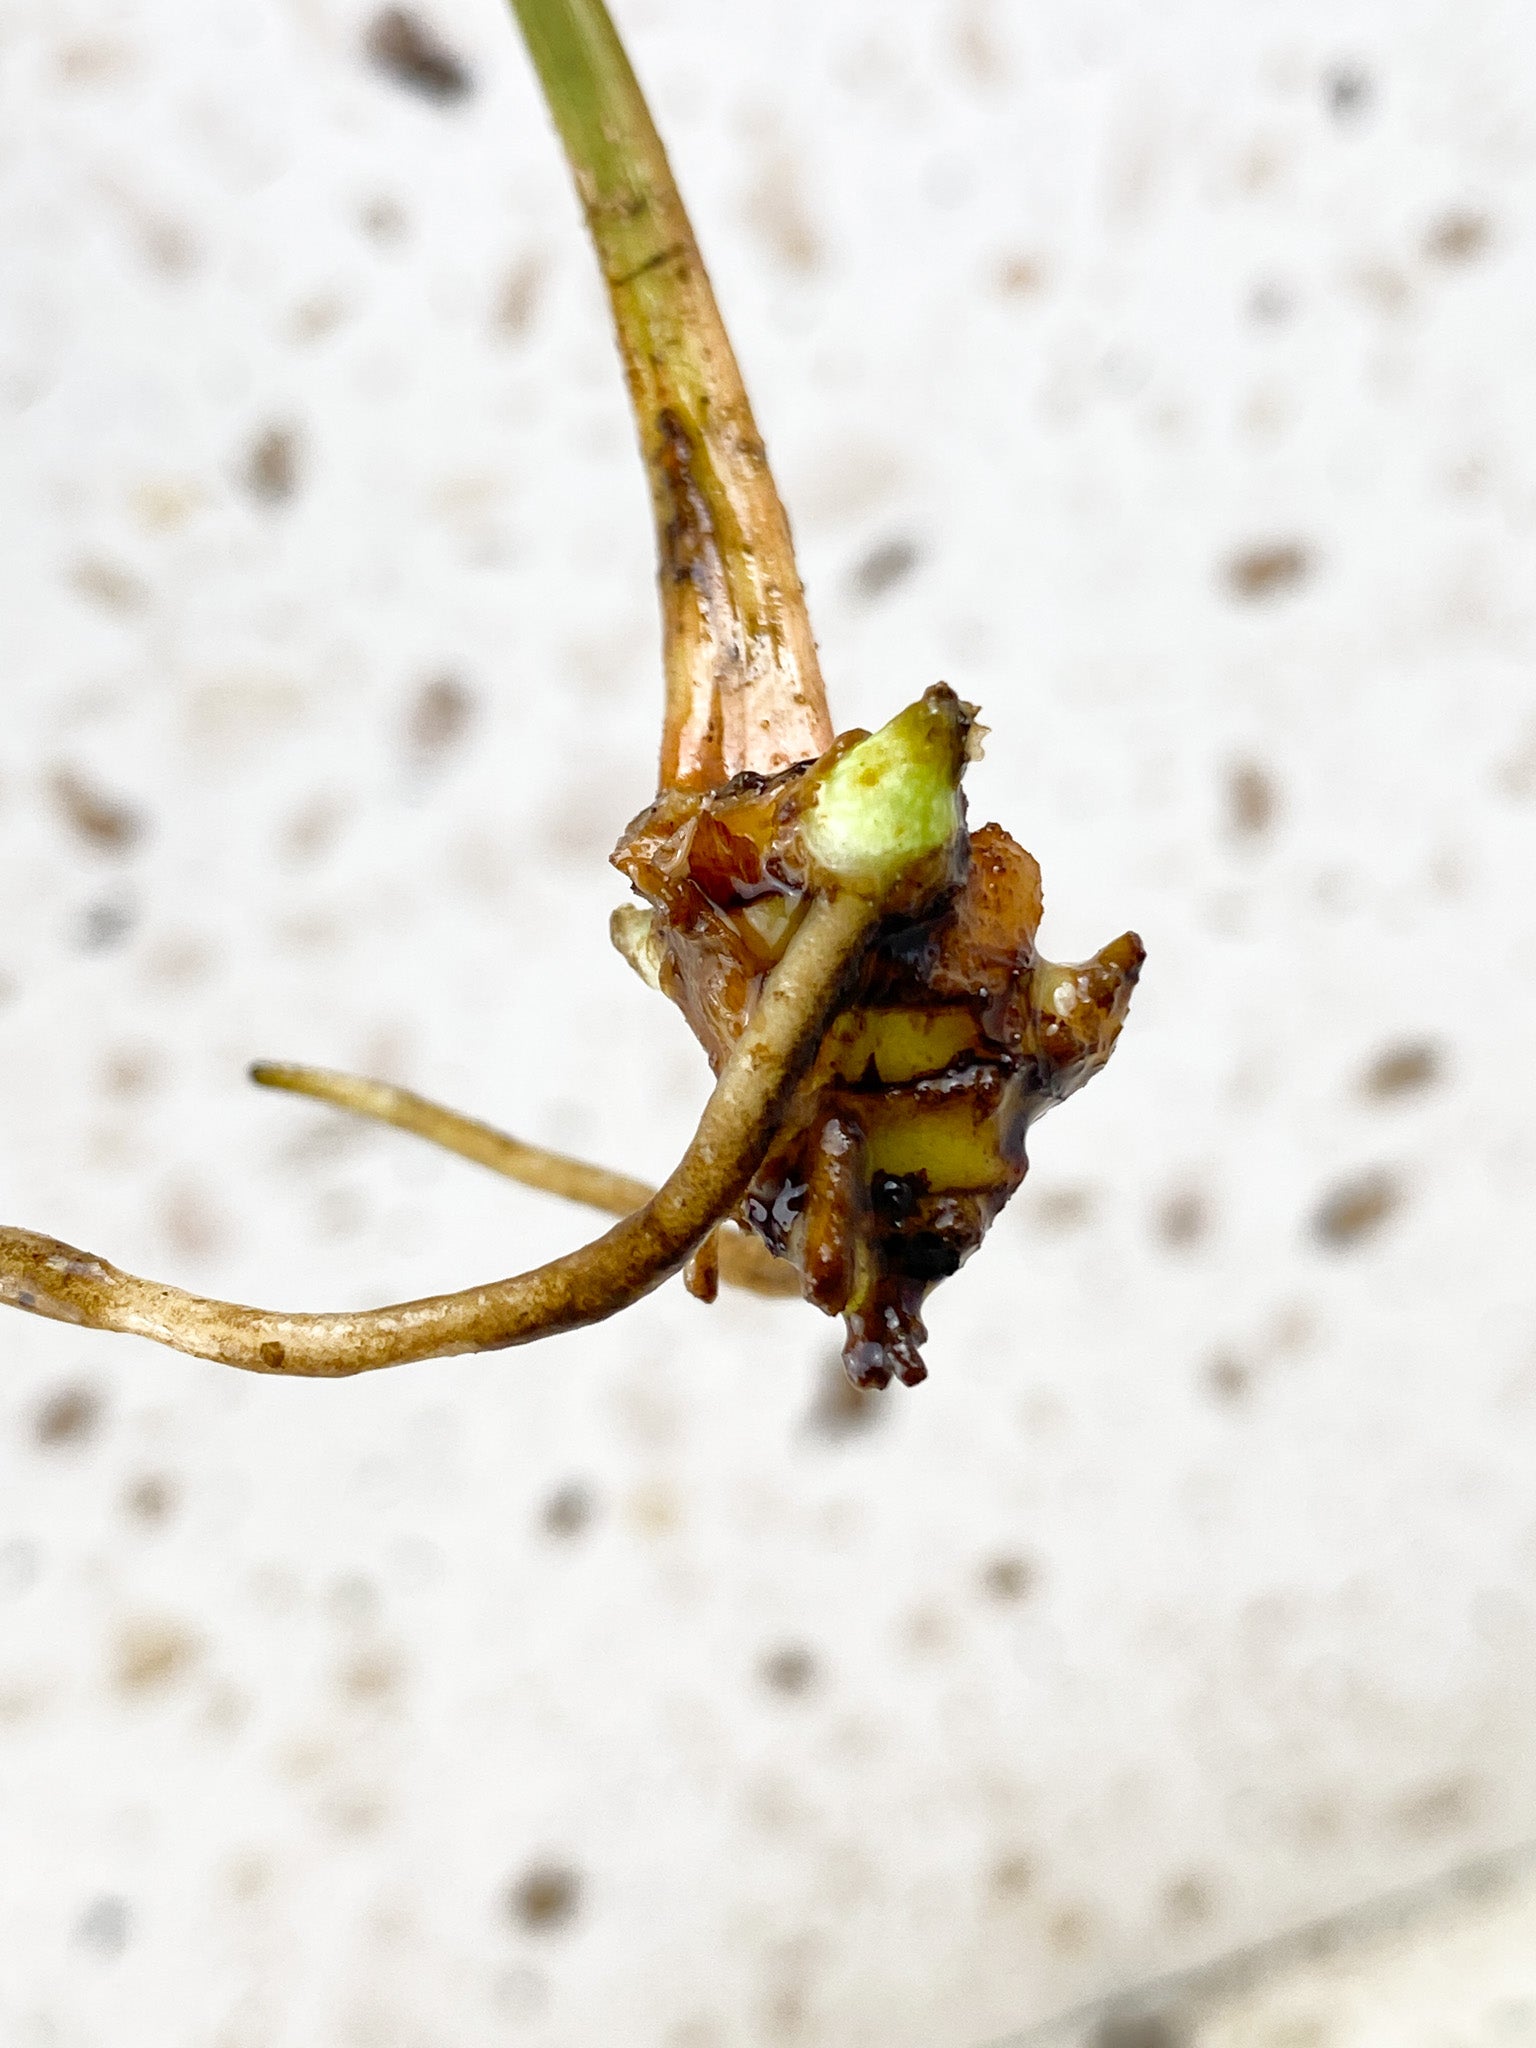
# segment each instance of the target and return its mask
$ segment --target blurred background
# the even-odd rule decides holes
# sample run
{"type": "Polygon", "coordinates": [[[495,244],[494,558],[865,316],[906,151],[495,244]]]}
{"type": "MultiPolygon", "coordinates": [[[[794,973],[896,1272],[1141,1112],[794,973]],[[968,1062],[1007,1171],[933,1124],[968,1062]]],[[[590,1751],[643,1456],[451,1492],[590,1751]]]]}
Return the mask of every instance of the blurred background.
{"type": "MultiPolygon", "coordinates": [[[[993,735],[970,795],[1042,861],[1048,953],[1075,959],[1132,924],[1150,963],[1110,1070],[1035,1136],[1033,1176],[970,1269],[934,1297],[928,1385],[856,1401],[839,1380],[836,1331],[804,1306],[661,1293],[611,1325],[530,1350],[323,1386],[280,1384],[17,1316],[0,1325],[0,2033],[17,2048],[591,2048],[961,2048],[1026,2039],[1114,2048],[1536,2042],[1536,1342],[1529,1245],[1536,1183],[1536,441],[1536,24],[1521,0],[781,0],[771,8],[628,0],[617,11],[697,224],[791,511],[838,724],[876,724],[940,676],[980,703],[993,735]]],[[[587,1215],[242,1079],[254,1055],[329,1063],[397,1078],[530,1137],[659,1178],[690,1133],[707,1075],[682,1023],[607,948],[611,842],[652,791],[660,696],[648,505],[591,255],[519,41],[498,1],[8,0],[0,12],[4,707],[0,728],[0,1202],[3,1213],[158,1277],[270,1305],[341,1307],[454,1287],[528,1265],[591,1233],[587,1215]]]]}

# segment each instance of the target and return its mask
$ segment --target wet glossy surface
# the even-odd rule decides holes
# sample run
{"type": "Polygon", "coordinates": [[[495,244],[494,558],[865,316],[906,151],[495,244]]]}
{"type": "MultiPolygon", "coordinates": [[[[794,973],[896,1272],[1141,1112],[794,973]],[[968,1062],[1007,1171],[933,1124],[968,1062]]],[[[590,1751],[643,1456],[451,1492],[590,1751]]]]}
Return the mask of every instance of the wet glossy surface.
{"type": "MultiPolygon", "coordinates": [[[[1027,1171],[1026,1135],[1036,1116],[1080,1087],[1111,1053],[1143,961],[1141,941],[1128,932],[1081,966],[1058,967],[1035,952],[1043,899],[1037,862],[995,823],[969,836],[949,886],[922,916],[887,920],[737,1218],[800,1272],[805,1298],[846,1321],[845,1366],[857,1386],[924,1378],[922,1304],[930,1289],[966,1262],[1027,1171]]],[[[769,780],[744,776],[713,795],[668,790],[630,826],[613,859],[652,907],[648,926],[627,921],[623,948],[681,1009],[717,1068],[799,917],[808,879],[794,826],[822,764],[803,764],[769,780]]]]}

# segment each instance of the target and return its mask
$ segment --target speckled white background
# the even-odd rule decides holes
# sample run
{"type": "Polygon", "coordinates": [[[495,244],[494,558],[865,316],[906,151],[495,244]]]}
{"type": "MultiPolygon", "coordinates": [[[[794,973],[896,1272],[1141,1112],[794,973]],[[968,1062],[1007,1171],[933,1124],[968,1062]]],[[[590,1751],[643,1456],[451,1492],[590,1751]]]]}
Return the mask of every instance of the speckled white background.
{"type": "MultiPolygon", "coordinates": [[[[1036,1139],[1036,1174],[974,1266],[934,1300],[931,1383],[847,1418],[828,1397],[832,1332],[807,1309],[660,1295],[613,1325],[536,1350],[328,1387],[276,1384],[15,1317],[0,1332],[0,2034],[17,2048],[966,2047],[1536,1832],[1536,1316],[1531,1297],[1536,806],[1536,27],[1521,0],[1041,0],[1041,4],[634,0],[620,12],[710,257],[795,524],[839,723],[874,723],[941,675],[982,704],[993,736],[972,790],[1043,862],[1049,952],[1072,958],[1134,923],[1151,959],[1114,1066],[1036,1139]]],[[[273,1304],[336,1306],[445,1288],[533,1262],[588,1228],[576,1212],[241,1081],[253,1054],[381,1070],[541,1139],[659,1175],[691,1129],[705,1074],[682,1026],[607,950],[608,845],[650,793],[659,697],[647,505],[590,255],[521,48],[497,0],[430,0],[473,89],[436,103],[371,62],[354,0],[8,0],[0,15],[0,398],[5,414],[0,791],[0,1208],[132,1267],[273,1304]]]]}

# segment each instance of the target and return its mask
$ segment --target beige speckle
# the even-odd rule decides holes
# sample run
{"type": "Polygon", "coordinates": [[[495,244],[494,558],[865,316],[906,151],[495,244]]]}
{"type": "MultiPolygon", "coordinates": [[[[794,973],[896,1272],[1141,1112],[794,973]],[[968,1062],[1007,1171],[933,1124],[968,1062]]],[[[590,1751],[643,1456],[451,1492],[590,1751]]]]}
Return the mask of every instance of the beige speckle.
{"type": "Polygon", "coordinates": [[[442,673],[422,683],[412,703],[406,720],[407,742],[412,752],[423,762],[434,761],[462,740],[469,729],[476,707],[475,695],[462,679],[451,673],[442,673]]]}
{"type": "Polygon", "coordinates": [[[350,310],[346,301],[336,293],[321,293],[305,299],[294,310],[290,323],[290,332],[295,342],[306,343],[317,341],[334,331],[348,318],[350,310]]]}
{"type": "Polygon", "coordinates": [[[627,1519],[643,1535],[654,1538],[670,1534],[678,1525],[681,1515],[681,1504],[676,1488],[666,1482],[658,1480],[641,1484],[634,1489],[626,1503],[627,1519]]]}
{"type": "Polygon", "coordinates": [[[1391,1812],[1391,1824],[1398,1833],[1417,1839],[1429,1839],[1463,1828],[1472,1817],[1478,1805],[1478,1788],[1476,1780],[1464,1774],[1428,1782],[1400,1800],[1391,1812]]]}
{"type": "Polygon", "coordinates": [[[238,1905],[254,1904],[270,1892],[274,1881],[274,1871],[271,1859],[259,1851],[236,1852],[230,1859],[224,1874],[225,1887],[231,1900],[238,1905]]]}
{"type": "Polygon", "coordinates": [[[435,27],[418,13],[401,5],[384,8],[372,21],[364,41],[365,52],[378,69],[394,81],[433,102],[446,105],[463,99],[471,92],[474,78],[468,66],[443,40],[435,27]]]}
{"type": "Polygon", "coordinates": [[[948,1615],[941,1609],[932,1605],[923,1605],[911,1611],[904,1622],[902,1632],[905,1646],[911,1654],[924,1659],[942,1655],[953,1647],[954,1629],[948,1615]]]}
{"type": "Polygon", "coordinates": [[[1199,1926],[1210,1919],[1214,1910],[1214,1899],[1211,1887],[1204,1877],[1196,1873],[1186,1873],[1170,1882],[1164,1889],[1161,1902],[1163,1917],[1171,1926],[1181,1930],[1199,1926]]]}
{"type": "Polygon", "coordinates": [[[1289,157],[1288,148],[1274,136],[1259,136],[1251,140],[1240,153],[1234,168],[1235,183],[1239,190],[1250,195],[1263,192],[1273,187],[1287,168],[1289,157]]]}
{"type": "Polygon", "coordinates": [[[1430,226],[1424,237],[1424,252],[1431,260],[1445,264],[1461,264],[1471,261],[1485,252],[1491,240],[1491,222],[1486,214],[1471,208],[1460,207],[1448,211],[1430,226]]]}
{"type": "Polygon", "coordinates": [[[867,601],[873,601],[907,580],[922,561],[921,550],[909,537],[897,536],[878,543],[869,550],[855,566],[850,579],[854,594],[867,601]]]}
{"type": "Polygon", "coordinates": [[[338,1689],[346,1699],[362,1704],[377,1705],[386,1703],[397,1696],[403,1684],[406,1669],[398,1654],[382,1646],[373,1646],[360,1651],[345,1663],[338,1675],[338,1689]]]}
{"type": "Polygon", "coordinates": [[[1441,1078],[1443,1062],[1440,1048],[1430,1040],[1412,1040],[1384,1048],[1370,1063],[1361,1079],[1361,1092],[1370,1099],[1387,1100],[1426,1090],[1441,1078]]]}
{"type": "Polygon", "coordinates": [[[1212,1397],[1223,1405],[1235,1405],[1244,1400],[1251,1391],[1253,1380],[1252,1370],[1235,1354],[1227,1350],[1221,1350],[1211,1359],[1206,1370],[1206,1382],[1212,1397]]]}
{"type": "Polygon", "coordinates": [[[1351,281],[1358,292],[1377,312],[1388,315],[1402,314],[1412,302],[1412,287],[1406,273],[1396,265],[1380,261],[1363,264],[1355,273],[1351,281]]]}
{"type": "Polygon", "coordinates": [[[1046,1923],[1045,1931],[1048,1944],[1055,1953],[1064,1956],[1078,1956],[1084,1953],[1092,1942],[1095,1929],[1095,1916],[1089,1908],[1080,1904],[1068,1904],[1051,1914],[1046,1923]]]}
{"type": "Polygon", "coordinates": [[[324,1778],[334,1767],[339,1759],[336,1742],[325,1735],[309,1732],[291,1736],[279,1746],[274,1759],[276,1771],[285,1781],[298,1785],[312,1784],[324,1778]]]}
{"type": "Polygon", "coordinates": [[[46,1448],[77,1447],[89,1441],[98,1428],[103,1410],[102,1398],[94,1388],[77,1385],[59,1389],[45,1400],[37,1412],[34,1429],[37,1442],[46,1448]]]}
{"type": "Polygon", "coordinates": [[[337,1835],[346,1838],[356,1838],[377,1832],[387,1818],[388,1808],[381,1795],[372,1789],[356,1786],[345,1786],[328,1793],[320,1801],[319,1811],[322,1821],[337,1835]]]}
{"type": "Polygon", "coordinates": [[[345,820],[345,809],[331,792],[322,792],[308,799],[292,814],[283,830],[281,843],[284,855],[296,865],[305,865],[324,855],[335,843],[345,820]]]}
{"type": "Polygon", "coordinates": [[[770,1690],[785,1696],[798,1697],[808,1693],[816,1682],[818,1674],[817,1663],[811,1652],[802,1645],[785,1645],[769,1653],[762,1659],[759,1668],[762,1681],[770,1690]]]}
{"type": "Polygon", "coordinates": [[[1342,120],[1354,120],[1369,108],[1372,95],[1372,81],[1369,73],[1358,62],[1346,61],[1332,65],[1325,70],[1322,80],[1324,99],[1330,113],[1342,120]]]}
{"type": "Polygon", "coordinates": [[[1198,1188],[1186,1187],[1174,1191],[1163,1200],[1157,1212],[1157,1229],[1162,1241],[1172,1249],[1185,1250],[1198,1243],[1207,1233],[1210,1220],[1209,1203],[1198,1188]]]}
{"type": "Polygon", "coordinates": [[[76,562],[70,573],[70,580],[78,591],[106,610],[124,616],[143,610],[148,600],[148,590],[140,577],[122,565],[100,557],[85,557],[76,562]]]}
{"type": "Polygon", "coordinates": [[[300,445],[297,431],[288,425],[272,424],[257,435],[247,454],[243,478],[252,496],[262,503],[273,505],[284,503],[293,496],[298,484],[300,467],[300,445]]]}
{"type": "Polygon", "coordinates": [[[103,1066],[102,1080],[105,1090],[111,1095],[124,1098],[139,1097],[151,1091],[159,1080],[163,1071],[163,1059],[155,1048],[145,1045],[119,1047],[108,1055],[103,1066]]]}
{"type": "Polygon", "coordinates": [[[186,478],[147,479],[132,491],[131,502],[135,515],[143,526],[152,531],[169,532],[183,525],[208,501],[208,491],[198,480],[186,478]]]}
{"type": "Polygon", "coordinates": [[[1273,824],[1277,808],[1277,796],[1273,780],[1263,767],[1251,760],[1242,760],[1232,764],[1228,771],[1226,793],[1228,830],[1235,839],[1252,841],[1264,835],[1273,824]]]}
{"type": "Polygon", "coordinates": [[[552,1932],[569,1923],[579,1911],[583,1887],[579,1874],[564,1864],[542,1862],[532,1866],[507,1888],[506,1909],[513,1922],[527,1930],[540,1933],[552,1932]]]}
{"type": "Polygon", "coordinates": [[[1029,1855],[1019,1852],[1012,1852],[998,1859],[991,1871],[989,1881],[991,1891],[1000,1901],[1008,1901],[1025,1897],[1032,1889],[1036,1880],[1035,1862],[1029,1855]]]}
{"type": "Polygon", "coordinates": [[[1310,549],[1295,541],[1276,541],[1252,546],[1235,553],[1227,562],[1225,576],[1229,588],[1236,596],[1250,601],[1267,599],[1296,590],[1306,579],[1314,567],[1310,549]]]}
{"type": "Polygon", "coordinates": [[[1094,1190],[1086,1187],[1059,1186],[1044,1188],[1029,1205],[1028,1212],[1040,1228],[1053,1233],[1064,1233],[1080,1228],[1090,1220],[1095,1206],[1094,1190]]]}
{"type": "Polygon", "coordinates": [[[58,74],[64,82],[74,85],[101,84],[126,76],[134,66],[136,54],[130,45],[106,36],[73,36],[59,45],[56,59],[58,74]]]}
{"type": "Polygon", "coordinates": [[[1342,1181],[1324,1198],[1313,1216],[1313,1232],[1322,1243],[1337,1248],[1351,1247],[1377,1233],[1401,1205],[1404,1193],[1394,1177],[1381,1170],[1371,1170],[1342,1181]]]}
{"type": "Polygon", "coordinates": [[[49,786],[58,814],[79,842],[98,852],[115,855],[125,853],[139,841],[145,831],[142,816],[135,808],[69,768],[61,768],[53,774],[49,786]]]}
{"type": "Polygon", "coordinates": [[[589,1527],[594,1511],[594,1502],[590,1489],[578,1482],[572,1481],[558,1488],[545,1503],[541,1515],[542,1526],[549,1535],[564,1540],[570,1540],[581,1534],[589,1527]]]}
{"type": "Polygon", "coordinates": [[[111,1675],[114,1688],[125,1695],[142,1695],[170,1689],[184,1676],[197,1659],[201,1647],[197,1638],[181,1624],[167,1619],[147,1618],[126,1621],[117,1633],[112,1649],[111,1675]]]}
{"type": "Polygon", "coordinates": [[[1004,296],[1018,298],[1034,295],[1043,289],[1047,276],[1045,265],[1038,257],[1016,253],[1002,259],[998,265],[996,275],[997,287],[1004,296]]]}
{"type": "Polygon", "coordinates": [[[391,196],[381,194],[373,197],[361,207],[359,216],[361,225],[370,238],[382,244],[397,242],[404,238],[408,225],[408,218],[402,205],[391,196]]]}
{"type": "Polygon", "coordinates": [[[151,1473],[143,1475],[129,1485],[124,1496],[124,1508],[134,1519],[149,1524],[159,1524],[168,1519],[177,1504],[178,1492],[174,1482],[162,1474],[151,1473]]]}
{"type": "Polygon", "coordinates": [[[954,22],[954,47],[961,71],[975,84],[981,86],[994,85],[1005,76],[1006,67],[987,0],[963,0],[954,22]]]}
{"type": "Polygon", "coordinates": [[[1037,1585],[1038,1571],[1032,1561],[1016,1553],[1003,1553],[987,1561],[980,1570],[978,1577],[981,1590],[989,1598],[1003,1604],[1015,1604],[1027,1598],[1037,1585]]]}
{"type": "Polygon", "coordinates": [[[548,272],[547,258],[542,252],[534,251],[525,254],[514,263],[504,278],[496,305],[496,327],[502,335],[519,340],[530,331],[538,314],[548,272]]]}

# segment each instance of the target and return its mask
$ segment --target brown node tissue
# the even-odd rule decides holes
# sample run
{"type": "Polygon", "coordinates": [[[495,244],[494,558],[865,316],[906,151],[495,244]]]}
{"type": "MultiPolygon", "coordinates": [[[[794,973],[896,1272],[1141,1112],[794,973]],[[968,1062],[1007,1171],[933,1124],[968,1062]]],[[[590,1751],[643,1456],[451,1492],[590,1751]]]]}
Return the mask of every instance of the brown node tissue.
{"type": "MultiPolygon", "coordinates": [[[[844,1366],[861,1388],[924,1378],[922,1304],[933,1286],[963,1265],[1024,1177],[1029,1126],[1106,1063],[1144,959],[1140,939],[1127,932],[1081,966],[1057,966],[1035,950],[1042,905],[1038,864],[996,823],[962,836],[950,885],[917,915],[885,918],[733,1219],[797,1272],[804,1298],[845,1322],[844,1366]]],[[[618,913],[614,940],[640,973],[679,1005],[717,1072],[752,1011],[761,987],[803,914],[808,884],[795,825],[831,755],[769,777],[743,772],[714,793],[668,789],[628,827],[613,857],[650,909],[618,913]]]]}

